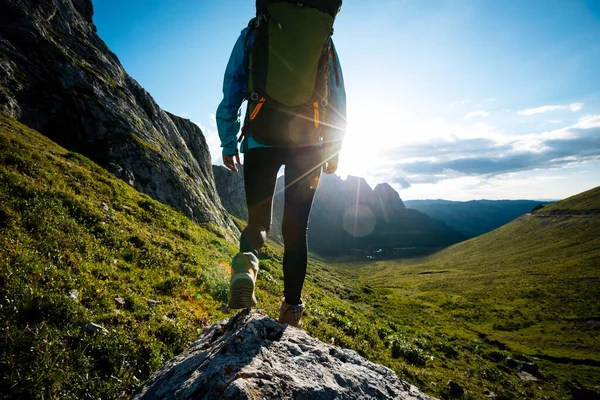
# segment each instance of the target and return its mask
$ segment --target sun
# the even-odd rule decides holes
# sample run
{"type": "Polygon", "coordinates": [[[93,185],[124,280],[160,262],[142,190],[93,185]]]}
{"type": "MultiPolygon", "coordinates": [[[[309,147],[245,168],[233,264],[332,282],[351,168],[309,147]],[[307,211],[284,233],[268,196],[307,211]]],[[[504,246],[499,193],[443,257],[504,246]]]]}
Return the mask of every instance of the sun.
{"type": "Polygon", "coordinates": [[[383,156],[393,139],[390,129],[386,127],[386,121],[377,118],[375,113],[350,113],[345,137],[340,155],[340,162],[338,172],[339,175],[344,176],[350,175],[362,177],[373,175],[382,168],[383,156]]]}

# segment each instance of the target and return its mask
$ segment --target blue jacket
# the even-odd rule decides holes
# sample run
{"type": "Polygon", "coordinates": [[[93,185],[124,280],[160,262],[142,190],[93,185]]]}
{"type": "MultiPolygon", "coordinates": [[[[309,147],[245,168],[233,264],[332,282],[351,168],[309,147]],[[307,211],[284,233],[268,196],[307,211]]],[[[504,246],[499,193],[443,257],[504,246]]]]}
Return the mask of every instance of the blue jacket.
{"type": "MultiPolygon", "coordinates": [[[[225,71],[223,87],[223,99],[217,108],[216,119],[223,155],[234,155],[238,153],[238,145],[237,138],[241,125],[241,105],[246,98],[247,80],[246,61],[250,54],[254,38],[253,32],[245,28],[236,42],[225,71]],[[246,41],[247,34],[250,35],[246,41]]],[[[338,127],[336,137],[333,146],[335,152],[339,152],[346,126],[346,97],[343,77],[337,53],[334,46],[332,46],[335,59],[331,61],[330,95],[329,104],[335,112],[336,118],[333,123],[338,127]],[[339,87],[336,82],[335,71],[336,65],[338,69],[339,87]]],[[[242,148],[268,147],[256,141],[252,137],[248,137],[242,148]]]]}

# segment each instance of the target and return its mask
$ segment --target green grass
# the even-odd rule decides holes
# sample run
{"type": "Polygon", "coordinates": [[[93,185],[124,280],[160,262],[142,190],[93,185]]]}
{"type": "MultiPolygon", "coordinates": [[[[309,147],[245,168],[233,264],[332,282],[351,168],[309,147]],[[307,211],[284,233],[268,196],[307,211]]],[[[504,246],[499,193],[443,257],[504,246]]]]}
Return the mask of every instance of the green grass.
{"type": "Polygon", "coordinates": [[[0,122],[0,315],[2,322],[0,366],[3,370],[0,393],[9,393],[15,398],[115,398],[132,391],[139,383],[168,358],[183,350],[209,320],[224,317],[218,306],[226,299],[227,261],[235,249],[209,230],[191,222],[180,214],[134,190],[79,154],[67,152],[42,136],[2,115],[0,122]],[[110,331],[105,335],[88,333],[82,328],[90,322],[100,324],[110,331]],[[125,305],[118,304],[114,298],[125,298],[125,305]]]}
{"type": "Polygon", "coordinates": [[[600,212],[600,190],[596,188],[568,198],[558,203],[552,203],[539,211],[542,213],[558,210],[583,210],[600,212]]]}
{"type": "MultiPolygon", "coordinates": [[[[205,326],[233,314],[220,310],[228,291],[228,262],[237,248],[221,238],[213,226],[195,224],[176,211],[141,194],[79,154],[69,152],[8,117],[0,116],[0,381],[0,392],[5,398],[92,399],[127,398],[151,373],[197,338],[205,326]],[[104,326],[109,333],[90,333],[83,328],[91,322],[104,326]]],[[[495,392],[501,398],[567,398],[566,382],[576,381],[593,388],[599,375],[598,326],[580,319],[598,316],[599,275],[596,266],[600,248],[597,216],[583,215],[535,215],[522,218],[490,234],[462,243],[424,259],[370,263],[345,262],[311,258],[303,296],[307,304],[305,329],[320,340],[356,350],[359,354],[393,369],[400,376],[435,396],[448,397],[447,380],[453,379],[465,388],[468,398],[482,398],[485,391],[495,392]],[[510,366],[507,357],[537,362],[544,377],[539,382],[524,382],[510,366]]],[[[281,248],[270,242],[262,254],[257,293],[260,307],[273,317],[277,316],[282,289],[281,248]]]]}
{"type": "Polygon", "coordinates": [[[533,215],[527,215],[490,233],[453,246],[432,256],[416,260],[392,261],[340,267],[349,276],[358,276],[357,281],[373,288],[374,292],[384,297],[384,301],[371,302],[386,314],[402,319],[402,325],[418,330],[423,334],[453,338],[452,347],[459,352],[455,360],[442,360],[442,366],[431,369],[434,375],[441,373],[453,375],[478,397],[484,389],[509,397],[522,397],[531,391],[531,397],[566,398],[568,392],[564,389],[568,382],[578,382],[592,388],[597,385],[600,370],[600,214],[581,215],[571,210],[600,210],[600,187],[580,195],[552,205],[533,215]],[[534,361],[539,364],[544,378],[532,385],[515,382],[513,374],[506,374],[503,367],[508,355],[534,361]],[[485,374],[474,371],[474,364],[467,360],[480,355],[484,360],[477,360],[475,370],[486,370],[485,374]],[[512,380],[517,390],[501,389],[508,379],[512,380]],[[564,210],[563,214],[553,215],[554,210],[564,210]]]}

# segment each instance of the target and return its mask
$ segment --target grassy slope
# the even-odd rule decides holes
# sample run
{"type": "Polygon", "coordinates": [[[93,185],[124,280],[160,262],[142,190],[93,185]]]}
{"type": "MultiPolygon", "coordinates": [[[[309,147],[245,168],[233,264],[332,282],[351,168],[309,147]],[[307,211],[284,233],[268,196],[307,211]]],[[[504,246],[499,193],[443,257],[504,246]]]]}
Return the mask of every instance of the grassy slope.
{"type": "Polygon", "coordinates": [[[542,381],[531,386],[541,386],[541,392],[529,387],[531,397],[561,398],[566,395],[565,384],[570,381],[593,387],[599,384],[600,366],[600,188],[597,188],[549,206],[535,214],[525,216],[490,233],[453,246],[430,257],[409,261],[378,262],[352,269],[352,274],[359,274],[361,282],[372,286],[376,292],[387,295],[387,300],[379,305],[384,312],[403,319],[405,324],[428,333],[441,332],[455,338],[463,350],[477,342],[497,346],[496,350],[472,350],[497,364],[491,369],[486,365],[456,363],[441,360],[456,371],[463,367],[458,379],[477,394],[476,385],[480,384],[499,394],[497,382],[517,381],[503,372],[507,350],[537,361],[544,377],[542,381]],[[583,216],[580,210],[589,210],[583,216]]]}
{"type": "Polygon", "coordinates": [[[215,311],[226,293],[227,259],[233,250],[211,226],[199,227],[177,213],[122,183],[84,157],[67,151],[35,132],[4,116],[0,116],[0,318],[2,322],[0,365],[2,372],[0,392],[16,397],[73,398],[111,398],[130,391],[167,358],[181,351],[209,318],[223,316],[215,311]],[[110,330],[107,335],[89,334],[83,328],[90,321],[110,330]],[[116,297],[125,298],[125,306],[118,305],[116,297]],[[76,300],[67,296],[77,290],[76,300]],[[152,306],[148,300],[157,300],[158,304],[152,306]]]}
{"type": "MultiPolygon", "coordinates": [[[[223,240],[217,228],[209,225],[199,226],[173,210],[139,193],[83,156],[68,151],[5,115],[0,115],[0,327],[0,397],[10,399],[44,398],[49,399],[94,399],[128,398],[149,374],[196,339],[204,326],[231,315],[221,310],[221,303],[226,302],[228,286],[228,261],[235,252],[235,247],[223,240]],[[109,331],[105,334],[87,332],[84,328],[90,322],[102,325],[109,331]]],[[[309,307],[305,319],[307,330],[318,338],[354,349],[399,371],[407,364],[400,359],[391,359],[389,346],[378,335],[378,326],[388,326],[388,321],[363,305],[352,305],[349,300],[364,297],[366,288],[349,282],[323,263],[311,261],[304,294],[309,307]]],[[[262,256],[257,295],[261,307],[271,316],[277,316],[282,289],[281,248],[268,244],[262,256]]]]}
{"type": "MultiPolygon", "coordinates": [[[[127,398],[154,369],[189,345],[205,325],[230,315],[220,310],[221,303],[227,300],[228,261],[236,249],[220,237],[216,227],[196,225],[171,209],[142,195],[77,153],[71,153],[11,119],[0,114],[0,358],[0,393],[7,398],[127,398]],[[86,332],[84,326],[91,321],[109,329],[106,335],[86,332]],[[125,307],[114,301],[117,296],[126,299],[125,307]],[[68,298],[77,289],[76,299],[68,298]],[[160,302],[152,306],[147,299],[160,302]]],[[[514,245],[478,243],[482,238],[461,244],[419,263],[378,263],[367,267],[354,264],[340,268],[312,259],[304,293],[308,307],[305,320],[307,332],[320,339],[354,349],[371,360],[391,367],[402,377],[438,396],[448,395],[447,379],[454,379],[467,388],[468,396],[480,398],[486,389],[508,398],[559,397],[567,392],[549,381],[523,383],[513,371],[503,369],[498,360],[508,352],[499,350],[490,337],[510,344],[513,358],[531,358],[530,336],[550,340],[555,331],[572,338],[572,323],[545,321],[547,333],[536,333],[536,324],[517,331],[495,329],[488,319],[500,315],[509,322],[517,305],[523,313],[516,321],[529,320],[529,300],[518,297],[525,292],[542,304],[534,308],[544,316],[570,309],[567,317],[590,316],[589,301],[555,302],[546,281],[554,281],[549,274],[565,274],[537,258],[515,237],[514,245]],[[508,277],[511,291],[501,290],[508,277]],[[517,282],[528,290],[513,290],[517,282]],[[520,275],[508,274],[511,265],[520,275]],[[485,340],[477,332],[490,334],[485,340]],[[500,254],[491,260],[487,254],[500,254]]],[[[276,316],[282,289],[281,248],[269,244],[262,257],[257,298],[270,316],[276,316]]],[[[570,278],[593,278],[582,266],[592,270],[593,254],[569,259],[566,250],[582,254],[565,240],[563,263],[579,265],[570,278]]],[[[571,375],[562,376],[563,369],[539,362],[543,370],[557,374],[556,385],[576,376],[585,384],[598,369],[579,365],[571,375]]],[[[585,345],[595,344],[593,328],[584,328],[579,332],[585,345]]],[[[538,240],[540,257],[548,258],[548,237],[541,235],[538,240]]],[[[589,281],[579,280],[588,299],[597,296],[597,286],[587,287],[589,281]]],[[[581,247],[590,239],[579,228],[581,247]]],[[[585,297],[581,290],[573,299],[585,297]]]]}

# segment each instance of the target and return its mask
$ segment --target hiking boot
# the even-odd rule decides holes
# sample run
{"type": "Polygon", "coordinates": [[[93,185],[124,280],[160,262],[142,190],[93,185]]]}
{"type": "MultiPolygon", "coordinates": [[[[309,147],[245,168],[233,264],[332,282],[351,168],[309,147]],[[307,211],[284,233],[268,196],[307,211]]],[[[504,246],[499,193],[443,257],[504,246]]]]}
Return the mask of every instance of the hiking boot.
{"type": "Polygon", "coordinates": [[[242,253],[240,252],[233,257],[231,265],[232,269],[232,277],[230,283],[229,303],[228,305],[230,309],[237,309],[250,308],[254,307],[257,303],[254,293],[255,284],[259,268],[258,266],[259,262],[257,257],[253,253],[249,252],[242,253]]]}
{"type": "Polygon", "coordinates": [[[296,305],[288,305],[283,298],[280,310],[280,314],[278,322],[282,324],[287,324],[294,327],[301,328],[302,324],[301,318],[305,307],[303,303],[296,305]]]}

